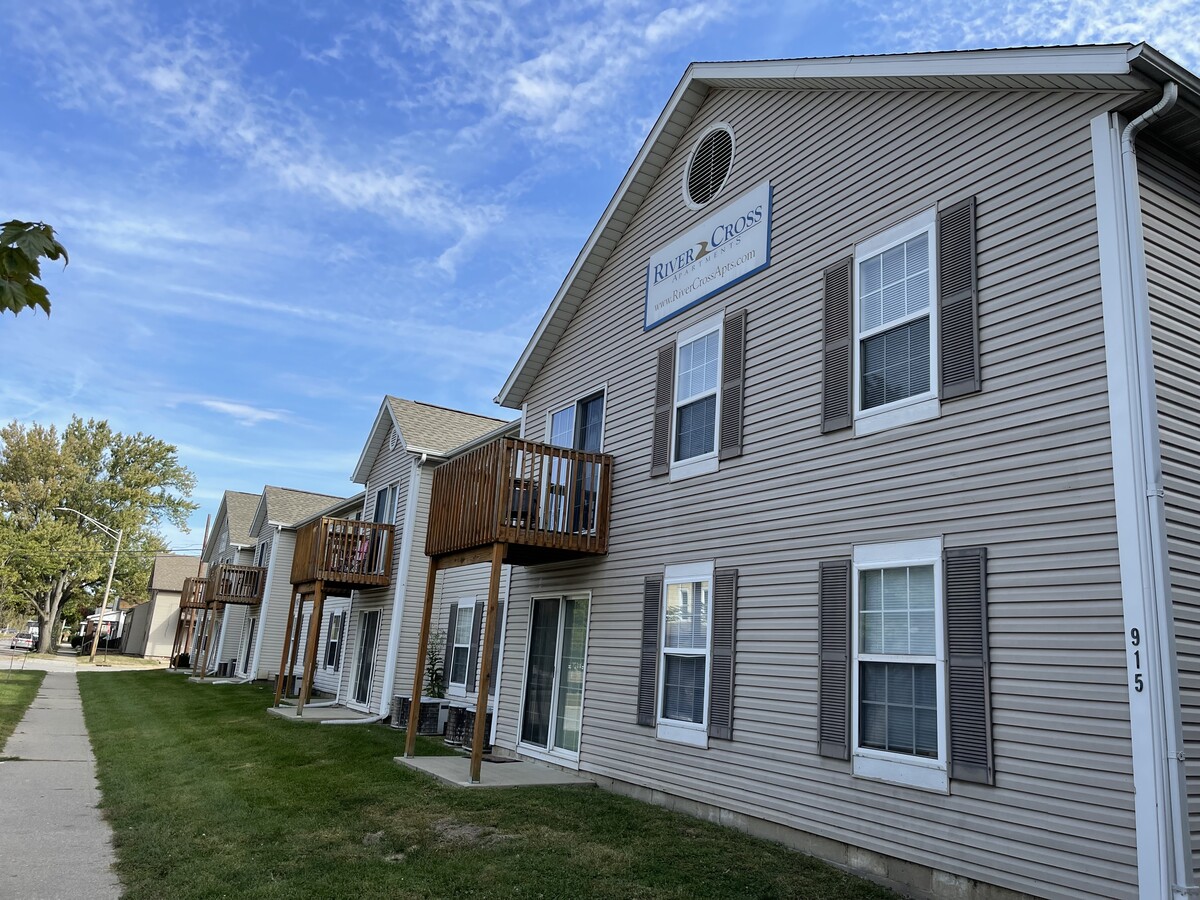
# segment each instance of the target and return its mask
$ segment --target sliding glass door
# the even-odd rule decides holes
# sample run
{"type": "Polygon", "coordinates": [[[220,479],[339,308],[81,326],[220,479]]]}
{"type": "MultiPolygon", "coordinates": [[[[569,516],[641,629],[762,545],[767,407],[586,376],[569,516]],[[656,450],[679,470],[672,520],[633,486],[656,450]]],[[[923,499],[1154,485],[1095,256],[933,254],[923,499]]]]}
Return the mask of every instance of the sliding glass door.
{"type": "Polygon", "coordinates": [[[582,716],[583,681],[587,639],[588,601],[586,597],[534,598],[531,609],[529,643],[520,735],[522,743],[541,750],[578,754],[582,716]]]}
{"type": "Polygon", "coordinates": [[[380,621],[380,610],[361,611],[359,621],[358,644],[355,657],[354,684],[352,695],[352,702],[360,706],[365,706],[369,703],[380,621]]]}

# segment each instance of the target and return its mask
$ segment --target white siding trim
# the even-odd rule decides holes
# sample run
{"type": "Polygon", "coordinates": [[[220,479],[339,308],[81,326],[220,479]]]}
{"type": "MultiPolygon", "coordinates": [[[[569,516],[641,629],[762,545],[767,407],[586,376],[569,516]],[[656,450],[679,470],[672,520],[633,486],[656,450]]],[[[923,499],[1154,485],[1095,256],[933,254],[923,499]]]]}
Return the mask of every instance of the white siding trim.
{"type": "Polygon", "coordinates": [[[277,559],[280,534],[282,530],[277,524],[271,540],[271,546],[263,597],[259,610],[259,625],[256,635],[252,667],[246,673],[253,679],[257,679],[258,675],[261,652],[266,630],[267,617],[272,587],[277,571],[277,559]]]}
{"type": "Polygon", "coordinates": [[[395,672],[399,648],[400,632],[406,597],[421,477],[421,464],[419,459],[413,459],[410,464],[407,498],[404,516],[400,560],[397,574],[393,604],[392,619],[390,623],[384,679],[380,701],[379,715],[386,716],[388,712],[395,683],[395,672]]]}
{"type": "Polygon", "coordinates": [[[1173,711],[1162,708],[1161,696],[1169,686],[1154,684],[1163,668],[1157,662],[1173,650],[1158,643],[1161,637],[1154,625],[1156,607],[1165,601],[1156,567],[1151,511],[1155,492],[1161,498],[1161,479],[1154,485],[1143,442],[1143,429],[1147,415],[1144,381],[1154,388],[1149,333],[1138,335],[1136,282],[1145,283],[1144,259],[1134,252],[1129,223],[1139,212],[1128,208],[1120,146],[1120,119],[1114,115],[1099,115],[1090,122],[1096,195],[1116,517],[1124,622],[1135,800],[1139,893],[1144,898],[1170,897],[1172,840],[1169,766],[1182,763],[1167,760],[1172,732],[1178,730],[1178,701],[1173,711]],[[1135,628],[1141,639],[1135,647],[1131,637],[1135,628]]]}

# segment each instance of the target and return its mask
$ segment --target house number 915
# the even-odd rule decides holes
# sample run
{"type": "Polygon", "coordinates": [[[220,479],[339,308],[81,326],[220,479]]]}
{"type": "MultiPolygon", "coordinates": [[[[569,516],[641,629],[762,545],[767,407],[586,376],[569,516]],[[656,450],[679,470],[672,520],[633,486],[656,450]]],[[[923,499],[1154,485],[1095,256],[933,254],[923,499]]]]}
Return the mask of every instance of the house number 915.
{"type": "Polygon", "coordinates": [[[1144,677],[1141,670],[1140,645],[1142,641],[1140,630],[1135,627],[1130,630],[1129,634],[1132,647],[1135,648],[1133,652],[1134,662],[1134,683],[1135,691],[1140,693],[1144,691],[1145,685],[1144,677]]]}

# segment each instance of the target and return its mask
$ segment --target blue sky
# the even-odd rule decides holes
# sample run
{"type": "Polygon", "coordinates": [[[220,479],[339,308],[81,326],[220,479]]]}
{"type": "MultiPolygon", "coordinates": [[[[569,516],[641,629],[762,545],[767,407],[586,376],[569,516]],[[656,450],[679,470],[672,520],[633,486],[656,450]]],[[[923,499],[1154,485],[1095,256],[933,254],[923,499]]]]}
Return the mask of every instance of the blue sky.
{"type": "Polygon", "coordinates": [[[336,494],[354,493],[350,475],[384,392],[499,416],[494,396],[689,61],[834,55],[1057,43],[1147,40],[1195,71],[1200,67],[1200,0],[996,2],[946,0],[649,4],[629,0],[553,3],[450,0],[401,4],[304,0],[61,0],[49,5],[0,0],[0,90],[6,113],[0,152],[0,216],[53,223],[73,260],[46,272],[54,313],[0,317],[0,420],[64,424],[73,412],[168,440],[199,478],[192,534],[167,534],[174,548],[198,548],[204,521],[226,488],[258,492],[266,483],[336,494]]]}

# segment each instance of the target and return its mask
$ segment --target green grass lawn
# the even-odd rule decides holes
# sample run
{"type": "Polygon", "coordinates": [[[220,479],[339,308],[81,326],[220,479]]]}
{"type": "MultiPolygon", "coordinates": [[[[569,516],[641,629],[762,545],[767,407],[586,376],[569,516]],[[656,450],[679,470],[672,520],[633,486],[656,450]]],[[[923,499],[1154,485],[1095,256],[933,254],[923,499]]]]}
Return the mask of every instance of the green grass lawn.
{"type": "MultiPolygon", "coordinates": [[[[204,686],[163,672],[79,674],[85,715],[97,757],[104,809],[114,828],[120,877],[130,898],[555,897],[705,897],[888,898],[893,894],[772,843],[589,787],[455,790],[392,762],[402,751],[403,735],[384,726],[304,726],[268,717],[269,691],[257,685],[204,686]]],[[[419,752],[441,752],[440,742],[428,741],[419,752]]]]}
{"type": "Polygon", "coordinates": [[[0,751],[2,751],[9,737],[13,732],[30,704],[35,697],[45,675],[43,671],[19,671],[0,669],[0,751]]]}

